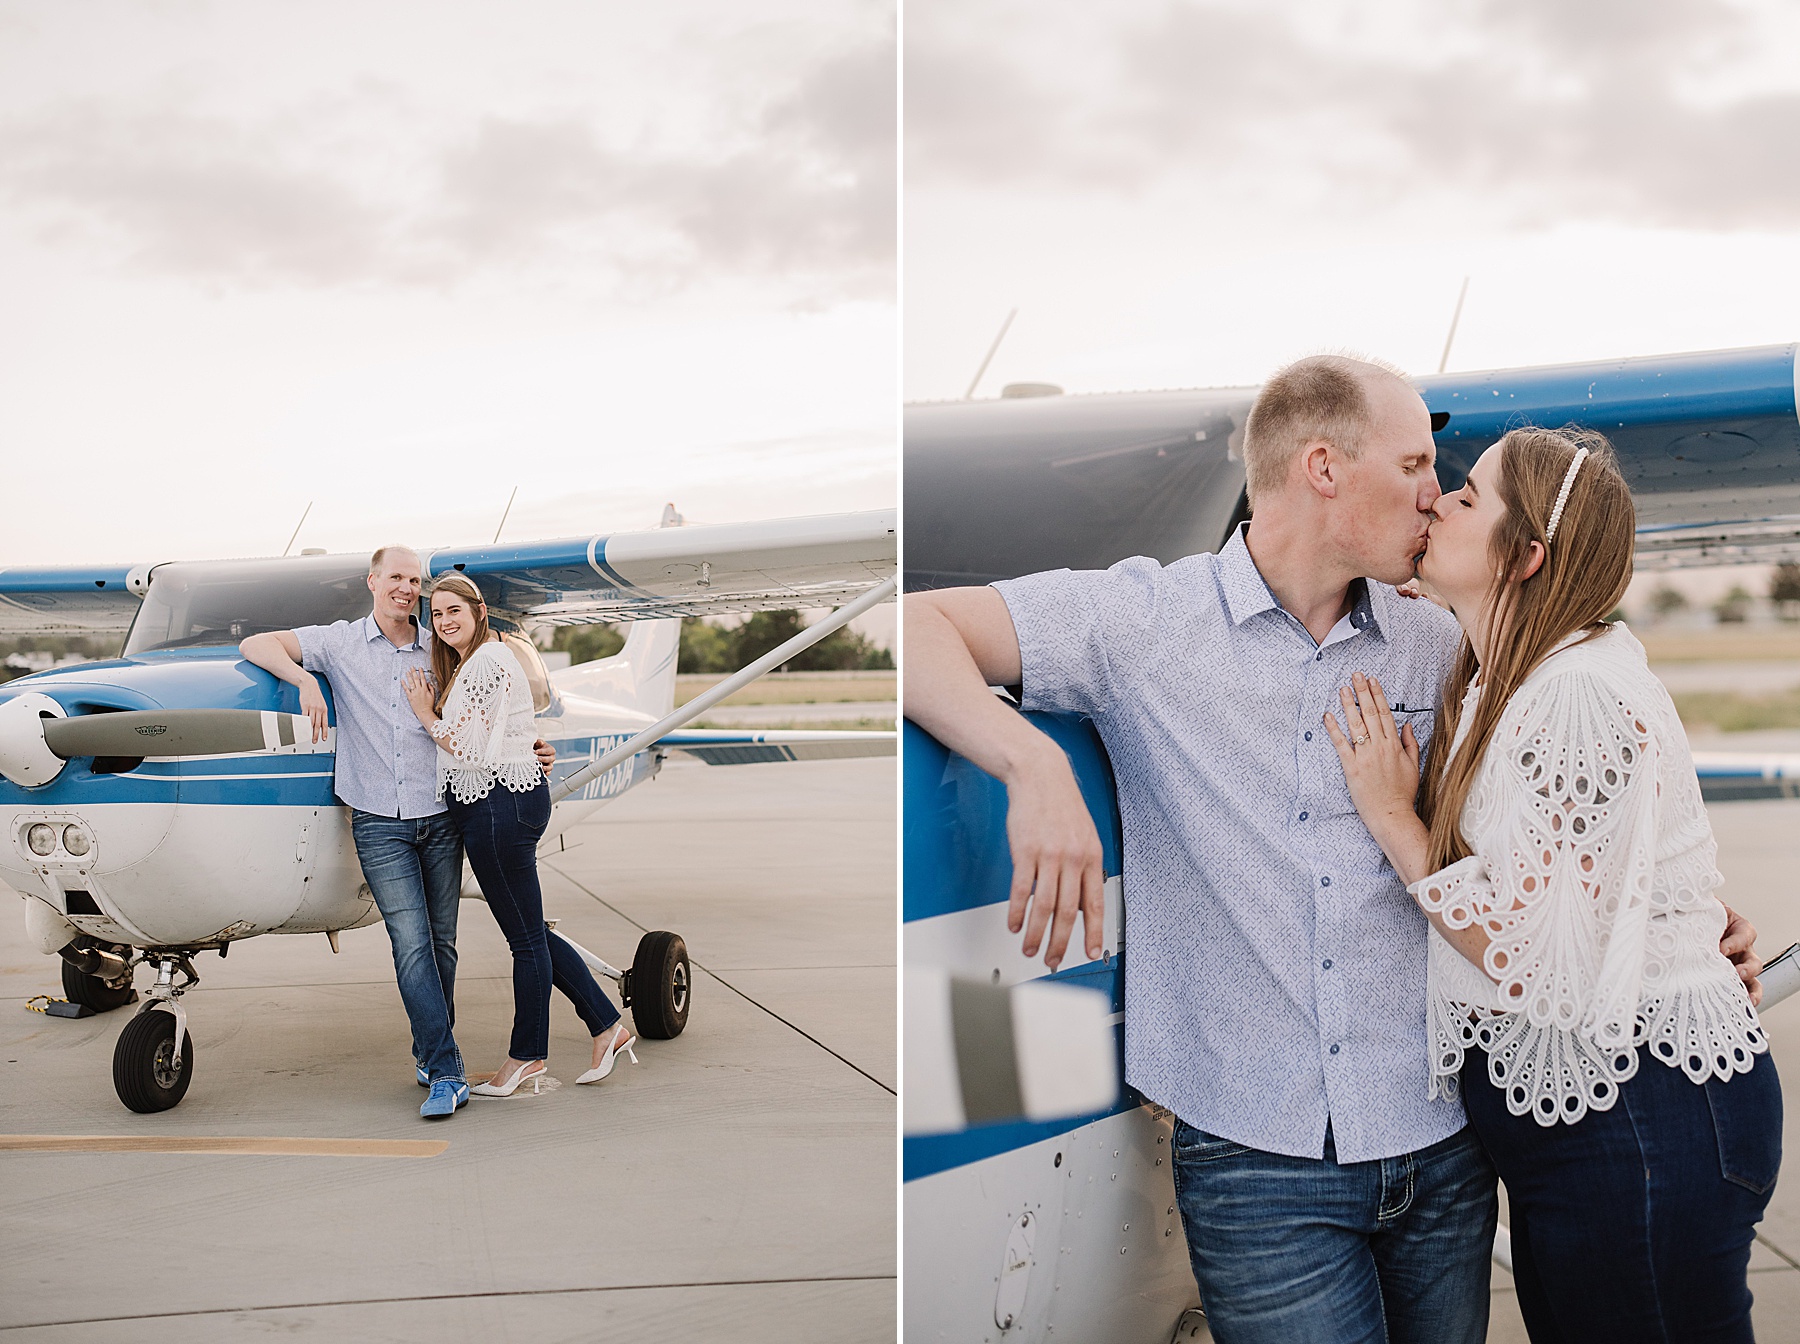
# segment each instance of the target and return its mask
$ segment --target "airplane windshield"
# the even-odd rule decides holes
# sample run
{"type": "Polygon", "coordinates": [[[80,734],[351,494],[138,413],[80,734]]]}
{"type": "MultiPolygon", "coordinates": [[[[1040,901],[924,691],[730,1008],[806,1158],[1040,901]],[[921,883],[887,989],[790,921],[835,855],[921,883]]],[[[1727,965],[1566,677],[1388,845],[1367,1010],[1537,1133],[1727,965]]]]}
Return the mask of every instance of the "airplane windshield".
{"type": "Polygon", "coordinates": [[[367,561],[356,556],[322,556],[291,559],[182,563],[158,566],[123,649],[126,656],[164,649],[233,645],[252,634],[360,618],[371,611],[372,599],[366,584],[367,561]]]}

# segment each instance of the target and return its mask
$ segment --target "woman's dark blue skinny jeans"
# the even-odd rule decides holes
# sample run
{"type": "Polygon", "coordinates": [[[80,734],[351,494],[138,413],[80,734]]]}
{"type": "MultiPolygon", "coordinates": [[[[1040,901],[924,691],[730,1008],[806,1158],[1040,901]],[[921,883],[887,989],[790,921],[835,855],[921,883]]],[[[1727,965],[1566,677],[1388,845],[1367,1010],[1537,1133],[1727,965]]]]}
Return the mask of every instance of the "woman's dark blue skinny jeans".
{"type": "Polygon", "coordinates": [[[565,940],[552,936],[545,925],[535,848],[547,829],[551,813],[550,789],[542,779],[531,793],[515,793],[497,781],[485,797],[469,805],[448,797],[448,808],[462,835],[464,849],[487,902],[512,951],[515,1015],[508,1055],[515,1060],[542,1060],[549,1054],[549,1005],[553,986],[570,999],[592,1036],[607,1031],[621,1017],[578,954],[565,940]]]}
{"type": "Polygon", "coordinates": [[[1753,1340],[1747,1269],[1754,1229],[1768,1203],[1780,1166],[1782,1101],[1773,1057],[1757,1056],[1750,1072],[1698,1084],[1641,1049],[1638,1070],[1607,1111],[1591,1111],[1576,1123],[1540,1126],[1531,1114],[1511,1115],[1504,1092],[1489,1081],[1487,1055],[1471,1050],[1461,1073],[1466,1109],[1508,1192],[1514,1273],[1520,1310],[1533,1344],[1749,1344],[1753,1340]]]}

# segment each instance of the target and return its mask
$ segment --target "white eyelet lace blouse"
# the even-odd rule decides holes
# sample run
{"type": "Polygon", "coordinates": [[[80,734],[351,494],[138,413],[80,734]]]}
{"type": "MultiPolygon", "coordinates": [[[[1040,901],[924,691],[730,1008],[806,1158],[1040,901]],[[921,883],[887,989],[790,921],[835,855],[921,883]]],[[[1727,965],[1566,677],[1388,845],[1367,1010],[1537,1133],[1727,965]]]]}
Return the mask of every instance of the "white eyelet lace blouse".
{"type": "Polygon", "coordinates": [[[447,787],[459,803],[472,804],[487,796],[497,781],[515,793],[530,793],[543,777],[532,747],[536,738],[533,700],[527,677],[516,656],[499,641],[489,640],[473,652],[464,663],[443,706],[440,720],[428,730],[438,744],[438,798],[442,798],[447,787]]]}
{"type": "MultiPolygon", "coordinates": [[[[1505,709],[1471,788],[1461,820],[1472,854],[1408,888],[1453,929],[1481,922],[1490,936],[1482,973],[1432,929],[1428,965],[1428,1010],[1433,1050],[1431,1096],[1454,1095],[1465,1052],[1473,1044],[1487,1052],[1489,1080],[1505,1091],[1509,1110],[1548,1126],[1610,1108],[1638,1066],[1638,1045],[1698,1083],[1749,1071],[1768,1044],[1746,990],[1718,946],[1727,915],[1713,892],[1722,879],[1686,736],[1665,688],[1649,670],[1642,645],[1620,624],[1584,643],[1565,642],[1530,675],[1505,709]]],[[[1458,725],[1458,745],[1469,727],[1481,688],[1471,686],[1458,725]]]]}

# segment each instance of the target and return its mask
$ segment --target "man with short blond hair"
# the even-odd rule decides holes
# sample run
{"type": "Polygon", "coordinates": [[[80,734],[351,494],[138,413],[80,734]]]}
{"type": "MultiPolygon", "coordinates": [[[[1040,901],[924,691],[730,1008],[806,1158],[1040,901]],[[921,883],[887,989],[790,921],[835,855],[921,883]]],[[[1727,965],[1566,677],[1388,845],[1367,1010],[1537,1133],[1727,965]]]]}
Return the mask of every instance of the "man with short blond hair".
{"type": "MultiPolygon", "coordinates": [[[[334,790],[349,809],[358,856],[390,937],[399,990],[411,1025],[417,1081],[431,1090],[420,1111],[424,1118],[444,1118],[466,1103],[469,1093],[453,1033],[456,928],[463,867],[461,839],[437,790],[437,745],[423,729],[404,692],[404,676],[414,668],[430,675],[430,633],[416,618],[424,578],[416,551],[390,544],[372,554],[367,582],[373,597],[372,614],[360,620],[252,635],[239,645],[243,657],[299,689],[301,711],[311,718],[315,742],[327,732],[329,709],[315,673],[330,680],[338,718],[334,790]]],[[[539,756],[547,768],[555,753],[540,740],[539,756]]]]}
{"type": "Polygon", "coordinates": [[[1063,571],[907,597],[907,716],[1007,784],[1014,883],[1008,924],[1056,968],[1080,913],[1089,957],[1099,956],[1103,878],[1096,830],[1062,751],[986,688],[1022,684],[1022,707],[1089,715],[1112,757],[1123,824],[1129,952],[1125,959],[1126,1081],[1175,1114],[1173,1171],[1192,1264],[1214,1335],[1224,1344],[1394,1340],[1434,1344],[1481,1344],[1486,1332],[1488,1259],[1495,1225],[1494,1176],[1456,1101],[1428,1099],[1425,1003],[1426,925],[1359,819],[1322,721],[1353,669],[1375,674],[1425,744],[1457,628],[1446,612],[1394,593],[1412,574],[1438,494],[1429,417],[1416,391],[1378,363],[1324,355],[1276,372],[1252,408],[1244,443],[1254,514],[1219,550],[1164,565],[1139,556],[1097,573],[1063,571]]]}
{"type": "Polygon", "coordinates": [[[1246,423],[1242,447],[1246,468],[1246,489],[1252,507],[1261,494],[1281,488],[1294,458],[1310,440],[1328,440],[1349,460],[1357,459],[1372,416],[1369,383],[1384,377],[1404,383],[1405,374],[1381,361],[1329,353],[1302,358],[1276,372],[1261,388],[1246,423]]]}

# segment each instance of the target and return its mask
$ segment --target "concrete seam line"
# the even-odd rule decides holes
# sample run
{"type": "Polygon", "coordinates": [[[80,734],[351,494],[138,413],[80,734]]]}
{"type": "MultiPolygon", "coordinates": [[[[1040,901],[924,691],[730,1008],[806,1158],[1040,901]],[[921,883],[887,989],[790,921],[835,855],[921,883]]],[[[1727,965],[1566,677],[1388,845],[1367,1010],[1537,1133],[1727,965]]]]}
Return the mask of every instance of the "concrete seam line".
{"type": "MultiPolygon", "coordinates": [[[[726,980],[717,972],[694,960],[690,957],[690,964],[730,990],[837,1059],[893,1096],[897,1096],[897,1091],[821,1041],[726,980]]],[[[539,859],[540,866],[549,868],[592,899],[642,931],[648,932],[647,928],[592,891],[584,885],[546,860],[539,859]]]]}
{"type": "Polygon", "coordinates": [[[796,1285],[816,1283],[876,1283],[895,1282],[896,1274],[877,1275],[828,1275],[778,1278],[631,1284],[561,1288],[505,1290],[283,1303],[230,1307],[197,1308],[185,1311],[145,1312],[122,1315],[0,1325],[0,1333],[85,1324],[216,1315],[442,1301],[461,1301],[672,1289],[718,1288],[796,1285]]]}
{"type": "Polygon", "coordinates": [[[448,1149],[448,1140],[396,1140],[170,1135],[26,1135],[0,1134],[0,1152],[71,1153],[159,1153],[163,1154],[332,1156],[346,1157],[431,1158],[448,1149]]]}

